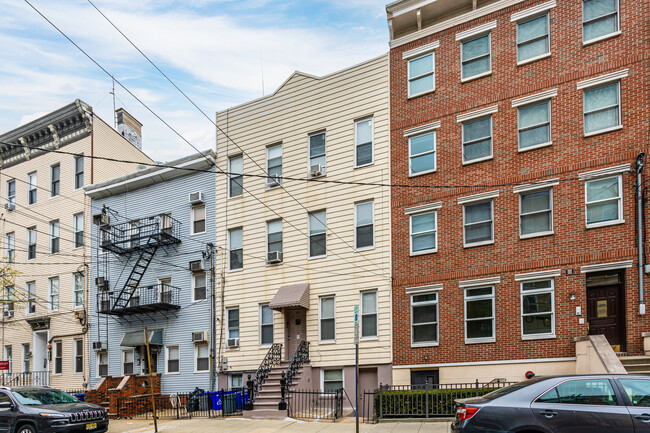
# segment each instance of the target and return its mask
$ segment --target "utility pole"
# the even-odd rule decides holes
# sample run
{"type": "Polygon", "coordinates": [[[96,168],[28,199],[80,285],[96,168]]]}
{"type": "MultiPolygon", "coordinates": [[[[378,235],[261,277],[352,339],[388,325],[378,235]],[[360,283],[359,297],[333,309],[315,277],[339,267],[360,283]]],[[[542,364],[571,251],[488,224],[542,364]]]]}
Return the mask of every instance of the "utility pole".
{"type": "Polygon", "coordinates": [[[216,293],[215,268],[215,246],[211,243],[207,243],[206,249],[203,253],[204,260],[209,262],[210,301],[210,377],[209,388],[212,393],[215,390],[216,386],[216,349],[216,293]]]}
{"type": "Polygon", "coordinates": [[[152,375],[152,367],[150,353],[149,337],[147,328],[148,327],[144,326],[144,332],[147,354],[148,366],[147,371],[149,378],[150,390],[152,406],[153,417],[154,423],[154,428],[156,433],[158,432],[157,420],[155,402],[153,382],[152,375]]]}
{"type": "Polygon", "coordinates": [[[358,412],[359,400],[359,392],[358,388],[359,380],[359,323],[358,319],[359,307],[357,303],[354,308],[354,333],[355,355],[355,413],[356,433],[359,433],[359,416],[358,412]]]}

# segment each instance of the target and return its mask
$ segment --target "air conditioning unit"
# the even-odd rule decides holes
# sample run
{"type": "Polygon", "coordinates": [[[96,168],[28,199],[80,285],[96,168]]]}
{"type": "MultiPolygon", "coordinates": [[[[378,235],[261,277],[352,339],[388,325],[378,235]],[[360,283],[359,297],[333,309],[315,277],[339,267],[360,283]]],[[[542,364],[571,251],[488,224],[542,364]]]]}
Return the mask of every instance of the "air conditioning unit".
{"type": "Polygon", "coordinates": [[[189,264],[189,268],[191,272],[197,272],[204,271],[205,269],[204,261],[202,260],[198,260],[194,261],[190,261],[189,264]]]}
{"type": "Polygon", "coordinates": [[[267,252],[267,263],[271,264],[280,263],[283,261],[283,253],[278,251],[267,252]]]}
{"type": "Polygon", "coordinates": [[[106,349],[106,348],[103,342],[99,341],[96,341],[92,343],[93,350],[97,351],[101,351],[106,349]]]}
{"type": "Polygon", "coordinates": [[[8,211],[14,211],[15,209],[15,204],[11,203],[6,203],[5,205],[5,209],[8,211]]]}
{"type": "Polygon", "coordinates": [[[267,178],[267,187],[270,188],[274,188],[280,186],[281,186],[281,176],[279,175],[273,175],[267,178]]]}
{"type": "Polygon", "coordinates": [[[197,332],[192,332],[192,342],[203,342],[207,341],[207,332],[205,331],[199,331],[197,332]]]}
{"type": "Polygon", "coordinates": [[[110,216],[106,214],[98,214],[93,216],[93,223],[96,225],[102,226],[106,226],[110,224],[110,216]]]}
{"type": "Polygon", "coordinates": [[[4,311],[4,318],[10,318],[14,317],[14,311],[12,310],[6,310],[8,311],[4,311]]]}
{"type": "Polygon", "coordinates": [[[310,168],[310,173],[311,177],[318,177],[323,175],[324,173],[325,167],[320,165],[321,164],[317,164],[315,165],[311,165],[310,168]]]}
{"type": "Polygon", "coordinates": [[[193,205],[197,204],[201,204],[204,203],[204,196],[202,192],[194,192],[189,194],[189,203],[193,205]]]}
{"type": "Polygon", "coordinates": [[[96,277],[95,281],[95,285],[101,288],[103,288],[106,283],[106,281],[105,277],[96,277]]]}
{"type": "Polygon", "coordinates": [[[239,346],[239,338],[232,338],[227,340],[227,347],[230,348],[238,348],[239,346]]]}

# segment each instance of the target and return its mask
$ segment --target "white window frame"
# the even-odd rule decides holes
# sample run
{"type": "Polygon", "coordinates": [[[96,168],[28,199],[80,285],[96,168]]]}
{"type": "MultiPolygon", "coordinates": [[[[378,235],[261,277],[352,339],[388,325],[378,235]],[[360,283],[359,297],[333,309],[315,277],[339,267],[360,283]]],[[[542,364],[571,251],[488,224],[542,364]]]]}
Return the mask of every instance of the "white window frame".
{"type": "Polygon", "coordinates": [[[77,190],[82,188],[85,184],[85,162],[83,154],[79,156],[75,156],[73,162],[73,190],[77,190]],[[77,161],[81,159],[83,166],[83,170],[80,172],[77,171],[77,161]],[[77,176],[81,174],[81,185],[77,186],[77,176]]]}
{"type": "Polygon", "coordinates": [[[319,344],[332,344],[336,343],[336,295],[325,295],[319,297],[318,304],[318,328],[319,344]],[[328,320],[333,319],[334,339],[322,340],[322,320],[328,320]],[[333,310],[333,317],[323,318],[322,313],[322,301],[325,299],[330,299],[330,297],[333,301],[334,306],[333,310]]]}
{"type": "MultiPolygon", "coordinates": [[[[554,205],[553,188],[551,187],[549,188],[539,188],[522,191],[518,192],[519,198],[519,235],[520,239],[525,239],[529,238],[545,236],[554,234],[554,205]],[[550,230],[539,232],[532,233],[528,234],[522,234],[522,216],[526,216],[522,214],[522,196],[533,193],[541,192],[544,191],[549,191],[549,200],[550,222],[550,230]]],[[[546,211],[533,212],[525,215],[533,215],[531,214],[546,212],[546,211]]]]}
{"type": "Polygon", "coordinates": [[[58,376],[63,374],[63,340],[55,340],[52,345],[53,359],[52,374],[58,376]],[[56,370],[57,366],[57,361],[59,358],[61,361],[61,371],[57,372],[56,370]],[[60,347],[60,352],[59,350],[60,347]]]}
{"type": "Polygon", "coordinates": [[[37,194],[38,186],[38,178],[37,173],[35,170],[34,172],[28,173],[28,180],[27,184],[28,188],[27,192],[28,192],[27,203],[28,207],[30,205],[36,204],[38,201],[38,192],[37,194]],[[30,203],[30,195],[31,191],[35,191],[34,195],[35,199],[33,203],[30,203]]]}
{"type": "Polygon", "coordinates": [[[96,373],[95,377],[98,378],[105,377],[110,375],[110,359],[108,355],[108,351],[106,350],[101,350],[103,351],[98,351],[96,357],[96,373]],[[107,372],[106,376],[102,376],[100,371],[101,361],[101,357],[102,353],[106,355],[106,364],[105,362],[107,372]]]}
{"type": "Polygon", "coordinates": [[[210,357],[209,350],[209,344],[207,343],[198,343],[194,344],[194,373],[202,373],[209,372],[209,355],[210,357]],[[204,370],[198,370],[198,363],[199,359],[198,355],[199,353],[199,349],[200,345],[201,347],[203,346],[207,347],[208,351],[208,368],[204,370]]]}
{"type": "Polygon", "coordinates": [[[435,129],[434,129],[415,135],[409,136],[408,140],[409,162],[409,177],[415,177],[435,172],[437,171],[437,134],[435,129]],[[433,150],[425,152],[415,155],[412,152],[412,140],[416,138],[422,137],[428,135],[433,135],[433,150]],[[412,168],[412,158],[422,156],[428,155],[430,154],[434,154],[434,168],[415,173],[412,168]]]}
{"type": "Polygon", "coordinates": [[[228,230],[228,272],[237,272],[243,270],[243,250],[244,252],[243,243],[243,227],[235,227],[228,230]],[[242,245],[241,249],[242,253],[242,267],[238,268],[232,268],[232,264],[230,256],[230,252],[232,251],[232,232],[237,230],[241,230],[242,236],[242,245]]]}
{"type": "Polygon", "coordinates": [[[244,378],[244,373],[234,373],[228,375],[228,389],[231,390],[235,388],[246,388],[246,384],[244,378]],[[241,387],[237,387],[233,386],[233,377],[237,377],[241,378],[241,387]]]}
{"type": "MultiPolygon", "coordinates": [[[[282,241],[282,248],[278,251],[281,253],[285,252],[284,251],[284,227],[283,220],[281,219],[274,219],[276,220],[271,220],[266,222],[266,250],[267,256],[270,251],[269,248],[270,241],[269,243],[269,235],[279,233],[281,234],[282,238],[281,243],[282,241]],[[278,233],[278,231],[272,232],[270,232],[270,224],[275,222],[280,222],[280,229],[278,233]]],[[[277,251],[279,250],[274,250],[277,251]]]]}
{"type": "Polygon", "coordinates": [[[428,211],[417,212],[409,214],[409,246],[410,256],[416,256],[434,253],[438,252],[438,217],[438,209],[426,210],[428,211]],[[413,232],[413,217],[429,213],[433,213],[435,216],[434,220],[435,222],[435,229],[416,233],[413,232]],[[429,233],[435,233],[435,248],[426,250],[419,251],[415,252],[413,249],[413,235],[426,234],[429,233]]]}
{"type": "Polygon", "coordinates": [[[235,198],[243,196],[244,181],[243,172],[243,155],[241,154],[239,155],[235,155],[228,158],[228,169],[229,173],[233,173],[232,164],[234,160],[240,159],[242,162],[241,164],[242,168],[242,173],[238,176],[234,176],[230,175],[228,178],[228,198],[235,198]],[[237,177],[241,178],[240,179],[242,189],[242,193],[238,195],[232,195],[231,189],[232,183],[237,177]]]}
{"type": "Polygon", "coordinates": [[[190,234],[193,235],[198,234],[202,234],[206,233],[207,227],[207,206],[204,204],[200,205],[194,206],[191,207],[190,224],[190,234]],[[204,210],[204,231],[195,231],[194,224],[197,221],[201,221],[196,219],[196,212],[199,208],[204,210]]]}
{"type": "Polygon", "coordinates": [[[328,252],[327,243],[327,213],[326,209],[321,209],[321,210],[310,212],[308,214],[308,260],[323,258],[327,256],[327,250],[328,252]],[[325,221],[321,221],[325,227],[323,232],[320,232],[312,235],[315,236],[325,234],[325,243],[324,248],[325,246],[325,254],[314,256],[311,255],[311,235],[312,237],[311,229],[311,225],[310,216],[312,215],[320,221],[320,219],[314,215],[320,213],[323,212],[325,216],[325,221]]]}
{"type": "MultiPolygon", "coordinates": [[[[551,98],[540,100],[523,105],[517,106],[517,128],[518,148],[518,152],[524,152],[541,148],[551,146],[553,141],[552,136],[552,113],[551,98]],[[540,105],[545,102],[547,106],[549,133],[549,141],[522,148],[521,143],[520,136],[522,129],[520,125],[520,110],[528,108],[536,105],[540,105]]],[[[526,130],[534,129],[546,124],[547,123],[542,123],[526,127],[526,130]]]]}
{"type": "Polygon", "coordinates": [[[379,337],[379,326],[378,295],[378,290],[375,289],[362,291],[361,290],[359,300],[360,309],[359,316],[360,322],[359,324],[360,328],[359,332],[360,340],[364,341],[371,340],[377,340],[379,337]],[[363,336],[363,328],[364,316],[368,315],[366,316],[375,315],[376,333],[377,334],[368,336],[363,336]],[[364,313],[363,306],[363,298],[364,294],[368,294],[370,293],[374,293],[375,301],[375,313],[364,313]]]}
{"type": "Polygon", "coordinates": [[[30,343],[24,343],[21,345],[22,351],[22,359],[21,372],[25,373],[30,372],[32,371],[31,358],[33,358],[27,355],[31,352],[31,347],[30,343]]]}
{"type": "Polygon", "coordinates": [[[60,222],[57,218],[57,220],[53,220],[49,222],[49,239],[48,246],[49,254],[59,254],[61,249],[60,226],[60,222]],[[52,249],[54,239],[58,239],[57,248],[56,252],[52,249]],[[56,230],[56,236],[53,234],[56,230]]]}
{"type": "Polygon", "coordinates": [[[124,368],[125,364],[125,357],[126,353],[131,352],[132,356],[132,372],[127,374],[130,375],[135,375],[136,373],[135,366],[136,368],[135,357],[135,353],[134,349],[122,349],[121,362],[121,375],[123,376],[127,375],[124,368]]]}
{"type": "Polygon", "coordinates": [[[341,375],[342,381],[341,379],[343,389],[345,389],[345,372],[343,368],[323,368],[321,369],[320,380],[321,378],[320,383],[321,387],[320,388],[320,392],[323,393],[325,392],[324,386],[325,382],[324,378],[324,374],[326,370],[332,370],[341,371],[341,375]]]}
{"type": "Polygon", "coordinates": [[[85,278],[83,274],[79,272],[74,272],[72,279],[72,304],[74,309],[83,308],[85,301],[85,278]],[[77,292],[81,292],[81,302],[79,305],[77,302],[77,292]],[[78,278],[81,282],[81,290],[78,290],[77,286],[77,282],[78,278]]]}
{"type": "Polygon", "coordinates": [[[13,346],[11,345],[5,345],[4,348],[4,360],[8,361],[9,365],[7,372],[10,374],[13,372],[13,346]]]}
{"type": "MultiPolygon", "coordinates": [[[[623,191],[622,176],[621,174],[613,176],[605,176],[593,178],[585,180],[584,190],[585,204],[585,220],[586,228],[595,228],[619,224],[621,224],[625,222],[623,215],[623,191]],[[590,182],[602,180],[616,178],[618,179],[618,219],[614,220],[588,224],[588,205],[590,204],[599,203],[599,201],[589,203],[587,200],[587,186],[590,182]]],[[[613,201],[613,199],[609,199],[605,200],[601,200],[600,202],[607,201],[613,201]]]]}
{"type": "MultiPolygon", "coordinates": [[[[583,46],[587,45],[617,36],[622,33],[620,23],[620,0],[616,0],[616,20],[617,28],[614,32],[610,33],[594,38],[587,40],[584,39],[584,23],[585,25],[584,16],[584,6],[585,0],[582,0],[582,18],[581,22],[582,42],[583,46]]],[[[593,21],[599,19],[605,16],[602,16],[591,20],[593,21]]]]}
{"type": "Polygon", "coordinates": [[[84,350],[84,339],[73,339],[73,374],[83,374],[84,372],[85,357],[84,350]],[[77,370],[77,357],[81,356],[81,371],[77,370]],[[81,354],[80,356],[78,350],[78,343],[81,342],[81,354]]]}
{"type": "Polygon", "coordinates": [[[275,318],[274,314],[274,310],[270,309],[272,317],[271,323],[263,323],[263,317],[262,313],[263,307],[269,307],[269,303],[259,304],[258,313],[258,319],[259,327],[258,325],[259,339],[259,348],[267,348],[272,346],[274,342],[275,338],[274,331],[275,333],[275,326],[274,322],[275,318]],[[272,332],[272,339],[271,343],[263,343],[262,339],[263,337],[263,326],[271,326],[272,332]]]}
{"type": "Polygon", "coordinates": [[[73,245],[73,250],[83,248],[85,244],[85,238],[84,227],[85,223],[84,218],[84,212],[78,213],[73,215],[73,237],[72,241],[73,245]],[[77,236],[78,232],[82,234],[82,240],[81,245],[77,245],[77,236]],[[79,220],[81,223],[81,229],[79,229],[79,220]]]}
{"type": "Polygon", "coordinates": [[[464,287],[464,314],[465,344],[471,344],[490,343],[496,341],[496,323],[495,306],[496,302],[495,289],[495,285],[477,285],[477,286],[464,287]],[[489,298],[492,302],[492,314],[490,318],[486,317],[475,319],[467,319],[467,312],[468,310],[467,305],[468,301],[484,300],[489,298]],[[470,338],[468,336],[468,332],[467,325],[468,321],[483,320],[492,319],[492,337],[470,338]],[[467,293],[470,290],[483,289],[485,288],[491,288],[492,291],[490,295],[484,295],[472,296],[468,298],[467,293]]]}
{"type": "Polygon", "coordinates": [[[206,301],[208,298],[208,277],[206,271],[199,272],[193,273],[192,272],[191,279],[192,293],[191,298],[191,302],[197,302],[206,301]],[[197,289],[196,281],[196,277],[201,275],[205,276],[205,298],[201,299],[196,299],[196,287],[197,289]]]}
{"type": "MultiPolygon", "coordinates": [[[[485,245],[494,244],[495,227],[494,210],[494,198],[490,198],[488,199],[468,202],[463,204],[463,247],[466,248],[485,245]],[[491,230],[491,239],[489,240],[470,243],[467,243],[466,238],[466,206],[470,206],[484,203],[489,201],[491,204],[491,217],[490,221],[492,225],[491,230]]],[[[487,222],[487,220],[483,221],[477,222],[471,224],[481,224],[487,222]]]]}
{"type": "Polygon", "coordinates": [[[16,181],[15,179],[11,179],[6,182],[7,190],[7,204],[13,204],[15,207],[16,201],[16,181]],[[11,188],[10,185],[12,185],[13,183],[13,195],[10,195],[11,188]]]}
{"type": "Polygon", "coordinates": [[[181,357],[180,346],[178,345],[172,345],[168,346],[165,346],[165,374],[168,375],[179,375],[180,373],[181,361],[181,357]],[[177,349],[178,353],[178,359],[177,357],[178,365],[178,371],[169,371],[169,363],[170,359],[169,354],[169,348],[173,348],[177,349]]]}
{"type": "Polygon", "coordinates": [[[370,250],[375,248],[375,243],[376,239],[375,234],[375,212],[374,199],[369,199],[371,200],[367,200],[355,203],[354,208],[354,246],[356,252],[370,250]],[[361,227],[366,227],[370,225],[372,226],[372,244],[364,247],[357,247],[357,229],[361,227]],[[358,223],[358,207],[366,204],[371,204],[372,223],[361,226],[358,223]]]}
{"type": "Polygon", "coordinates": [[[59,277],[52,277],[48,279],[48,312],[55,312],[59,311],[60,299],[60,281],[59,277]],[[56,280],[56,293],[53,292],[53,284],[56,280]],[[56,304],[54,301],[56,296],[56,304]]]}
{"type": "MultiPolygon", "coordinates": [[[[600,85],[594,86],[583,87],[583,133],[584,137],[588,137],[600,134],[618,130],[623,128],[621,107],[622,103],[621,98],[621,80],[613,80],[615,81],[606,82],[600,85]],[[613,126],[589,132],[586,131],[586,116],[595,112],[604,110],[608,108],[603,108],[589,112],[586,112],[586,93],[601,87],[606,87],[613,84],[617,84],[617,97],[618,119],[618,125],[613,126]]],[[[614,108],[610,106],[609,108],[614,108]]]]}
{"type": "MultiPolygon", "coordinates": [[[[236,307],[230,307],[226,309],[226,331],[227,339],[236,338],[240,338],[241,320],[240,312],[241,314],[241,312],[238,306],[236,307]],[[231,337],[230,334],[231,330],[235,331],[235,328],[231,328],[230,326],[229,313],[231,311],[236,311],[234,310],[238,311],[238,327],[236,328],[238,336],[236,337],[231,337]]],[[[234,350],[232,349],[228,349],[230,348],[226,347],[226,350],[234,350]]]]}
{"type": "Polygon", "coordinates": [[[27,310],[24,315],[31,315],[36,314],[30,311],[32,303],[35,307],[36,305],[36,282],[34,281],[25,282],[26,286],[25,290],[26,298],[27,310]],[[33,287],[33,292],[30,291],[30,287],[33,287]]]}
{"type": "Polygon", "coordinates": [[[10,263],[14,261],[15,261],[15,232],[10,232],[6,234],[6,252],[7,262],[10,263]]]}
{"type": "MultiPolygon", "coordinates": [[[[538,279],[527,279],[523,281],[520,281],[520,285],[521,331],[522,340],[534,340],[556,338],[556,333],[555,321],[556,317],[555,310],[555,291],[554,278],[540,278],[538,279]],[[524,295],[530,295],[545,294],[550,292],[551,296],[551,333],[535,334],[530,334],[528,335],[524,334],[524,295]],[[550,281],[550,288],[530,290],[524,291],[523,287],[525,283],[536,282],[538,281],[550,281]]],[[[549,314],[547,313],[528,313],[527,316],[533,316],[543,314],[549,314]]]]}
{"type": "Polygon", "coordinates": [[[49,197],[52,198],[60,196],[61,192],[61,168],[60,163],[57,163],[50,166],[50,193],[49,197]],[[55,167],[56,168],[58,168],[58,179],[55,181],[53,176],[55,167]],[[54,182],[57,182],[58,189],[58,193],[54,195],[54,182]]]}
{"type": "Polygon", "coordinates": [[[28,261],[36,259],[37,253],[36,247],[37,245],[37,231],[35,226],[27,228],[27,250],[26,252],[28,261]],[[34,257],[29,258],[30,252],[30,246],[34,246],[34,257]],[[33,233],[33,244],[31,241],[30,236],[31,238],[33,233]]]}
{"type": "MultiPolygon", "coordinates": [[[[494,140],[493,115],[489,113],[488,115],[467,119],[461,122],[461,131],[462,161],[462,165],[468,165],[484,161],[493,159],[494,149],[494,140]],[[464,130],[465,123],[470,123],[484,119],[489,117],[490,131],[490,154],[482,157],[470,160],[465,160],[465,145],[473,142],[465,143],[464,130]]],[[[474,142],[483,141],[484,138],[477,140],[472,141],[474,142]]]]}
{"type": "MultiPolygon", "coordinates": [[[[550,16],[549,10],[545,10],[536,14],[523,17],[516,20],[516,55],[518,60],[519,49],[521,42],[518,42],[519,26],[528,22],[539,18],[545,15],[546,21],[547,32],[545,37],[547,38],[547,53],[535,56],[521,61],[517,60],[517,65],[519,66],[534,62],[551,56],[550,16]]],[[[537,37],[539,38],[534,39],[541,39],[541,37],[537,37]]],[[[530,40],[525,42],[523,43],[530,42],[530,40]]]]}
{"type": "MultiPolygon", "coordinates": [[[[460,56],[460,63],[461,83],[468,82],[480,78],[491,75],[492,73],[492,64],[491,37],[491,28],[476,34],[470,34],[459,39],[456,39],[461,41],[460,56]],[[463,45],[466,43],[488,36],[488,55],[490,66],[489,70],[478,74],[467,77],[463,77],[463,45]]],[[[467,62],[480,58],[486,56],[484,55],[464,61],[467,62]]]]}
{"type": "Polygon", "coordinates": [[[354,168],[359,168],[368,166],[373,165],[375,161],[374,156],[374,116],[369,116],[354,121],[354,168]],[[366,121],[370,121],[371,135],[371,139],[370,143],[371,151],[371,161],[367,163],[363,164],[358,164],[358,152],[357,150],[359,146],[368,143],[358,143],[358,125],[366,121]]]}
{"type": "Polygon", "coordinates": [[[439,307],[439,291],[435,290],[429,291],[415,291],[408,294],[410,298],[410,325],[411,347],[434,347],[439,345],[439,328],[440,324],[439,307]],[[413,310],[414,304],[413,297],[420,295],[428,295],[431,294],[436,294],[436,301],[427,301],[417,302],[415,306],[426,306],[430,305],[435,306],[437,321],[429,323],[421,323],[417,325],[436,324],[436,337],[434,341],[426,342],[415,342],[413,329],[414,325],[413,316],[414,318],[413,310]]]}
{"type": "Polygon", "coordinates": [[[408,98],[412,98],[420,96],[429,93],[434,92],[436,88],[436,79],[435,50],[432,50],[417,56],[410,57],[407,61],[407,86],[408,98]],[[411,62],[419,60],[428,56],[432,56],[432,67],[431,71],[420,75],[415,77],[410,77],[411,62]],[[416,93],[411,93],[411,82],[418,79],[423,78],[430,75],[433,77],[433,87],[429,89],[416,93]]]}
{"type": "Polygon", "coordinates": [[[321,155],[317,155],[317,157],[324,156],[325,158],[325,165],[322,166],[322,173],[323,177],[326,173],[327,155],[327,135],[326,130],[321,130],[316,132],[308,134],[308,139],[307,143],[308,151],[308,175],[311,179],[312,175],[311,172],[312,160],[314,157],[311,152],[311,138],[322,134],[324,136],[325,148],[325,152],[321,155]]]}
{"type": "Polygon", "coordinates": [[[5,298],[6,302],[4,306],[3,311],[6,311],[15,312],[15,286],[13,285],[8,285],[5,287],[6,291],[6,296],[5,298]]]}
{"type": "Polygon", "coordinates": [[[282,187],[284,171],[284,160],[283,143],[278,143],[266,147],[266,173],[270,175],[269,166],[270,159],[269,156],[269,152],[271,149],[278,148],[280,149],[281,158],[280,169],[280,174],[279,179],[274,180],[269,177],[266,178],[266,189],[273,189],[282,187]]]}

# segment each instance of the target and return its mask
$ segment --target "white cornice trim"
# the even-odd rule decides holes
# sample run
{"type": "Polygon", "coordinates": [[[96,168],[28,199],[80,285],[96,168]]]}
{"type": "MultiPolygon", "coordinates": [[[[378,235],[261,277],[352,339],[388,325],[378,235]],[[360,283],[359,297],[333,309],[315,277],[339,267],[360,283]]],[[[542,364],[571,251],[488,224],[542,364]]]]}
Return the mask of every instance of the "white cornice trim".
{"type": "Polygon", "coordinates": [[[513,189],[513,193],[527,192],[536,190],[549,188],[558,185],[560,180],[559,178],[555,178],[537,182],[528,184],[516,185],[513,189]]]}
{"type": "Polygon", "coordinates": [[[633,260],[624,261],[608,263],[588,265],[582,266],[580,269],[580,273],[585,273],[602,271],[606,271],[620,269],[631,268],[633,265],[633,260]]]}
{"type": "Polygon", "coordinates": [[[625,164],[617,166],[605,168],[588,172],[580,173],[578,175],[579,180],[588,180],[601,177],[620,174],[631,170],[631,164],[625,164]]]}
{"type": "Polygon", "coordinates": [[[501,276],[496,276],[498,277],[494,277],[478,279],[462,281],[459,281],[459,288],[468,288],[482,286],[490,286],[495,284],[499,284],[501,281],[501,276]]]}
{"type": "Polygon", "coordinates": [[[558,92],[557,88],[551,89],[546,91],[531,95],[516,99],[512,100],[512,107],[516,107],[529,104],[536,102],[542,101],[557,96],[558,92]]]}
{"type": "Polygon", "coordinates": [[[440,43],[438,40],[428,44],[408,51],[406,51],[402,54],[402,59],[407,59],[426,54],[432,52],[439,47],[440,43]]]}
{"type": "Polygon", "coordinates": [[[410,294],[424,293],[428,292],[437,291],[443,290],[443,286],[442,282],[437,284],[433,284],[424,286],[405,288],[405,293],[410,294]]]}
{"type": "Polygon", "coordinates": [[[436,121],[436,122],[409,129],[404,131],[404,137],[408,137],[429,132],[438,128],[442,125],[440,121],[436,121]]]}
{"type": "Polygon", "coordinates": [[[535,364],[539,363],[560,362],[571,362],[576,361],[576,357],[566,357],[562,358],[529,359],[500,360],[500,361],[493,360],[489,361],[462,362],[454,363],[418,364],[412,365],[393,365],[392,369],[415,369],[441,367],[467,366],[490,365],[526,364],[530,363],[535,364]]]}
{"type": "Polygon", "coordinates": [[[458,204],[463,204],[468,203],[495,198],[499,196],[499,190],[492,191],[486,192],[458,198],[458,204]]]}
{"type": "Polygon", "coordinates": [[[425,212],[440,209],[442,206],[442,202],[434,202],[436,203],[431,203],[405,209],[404,212],[407,215],[425,212]]]}
{"type": "Polygon", "coordinates": [[[493,29],[497,26],[497,20],[490,22],[456,34],[455,38],[457,42],[458,41],[488,32],[493,29]]]}
{"type": "Polygon", "coordinates": [[[577,90],[596,86],[619,80],[628,76],[629,72],[629,69],[625,69],[620,71],[619,71],[597,77],[591,78],[577,83],[577,90]]]}
{"type": "Polygon", "coordinates": [[[481,117],[492,114],[498,112],[498,105],[492,106],[477,110],[462,114],[457,116],[457,123],[463,122],[469,120],[481,117]]]}
{"type": "Polygon", "coordinates": [[[545,3],[540,4],[516,13],[512,14],[510,21],[513,22],[547,11],[556,6],[556,0],[552,0],[545,3]]]}
{"type": "Polygon", "coordinates": [[[519,274],[515,274],[514,281],[527,281],[532,280],[549,278],[558,277],[561,275],[561,269],[555,269],[553,270],[549,270],[541,271],[526,273],[519,274]]]}

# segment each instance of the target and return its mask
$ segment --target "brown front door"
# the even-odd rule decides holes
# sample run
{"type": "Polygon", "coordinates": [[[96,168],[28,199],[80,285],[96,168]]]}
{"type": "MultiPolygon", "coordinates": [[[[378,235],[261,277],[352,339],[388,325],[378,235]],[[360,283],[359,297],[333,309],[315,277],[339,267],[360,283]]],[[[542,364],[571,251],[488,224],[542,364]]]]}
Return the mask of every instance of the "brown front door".
{"type": "Polygon", "coordinates": [[[292,308],[290,309],[285,309],[285,319],[286,323],[285,334],[285,359],[290,360],[291,358],[298,348],[300,342],[306,339],[306,310],[303,308],[292,308]]]}
{"type": "MultiPolygon", "coordinates": [[[[622,283],[616,283],[612,284],[607,284],[591,286],[587,286],[587,318],[589,325],[589,335],[603,334],[607,339],[609,344],[620,351],[625,351],[625,324],[624,301],[623,296],[624,292],[622,283]]],[[[619,277],[619,281],[623,279],[619,277]]]]}

